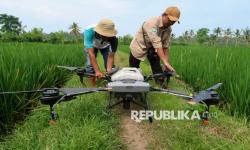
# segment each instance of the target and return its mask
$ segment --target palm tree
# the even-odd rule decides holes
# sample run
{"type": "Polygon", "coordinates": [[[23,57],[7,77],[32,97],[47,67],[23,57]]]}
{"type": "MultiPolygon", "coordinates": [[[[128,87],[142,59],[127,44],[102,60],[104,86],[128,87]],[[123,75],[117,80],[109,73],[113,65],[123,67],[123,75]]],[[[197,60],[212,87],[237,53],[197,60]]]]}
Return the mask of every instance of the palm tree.
{"type": "Polygon", "coordinates": [[[71,24],[69,28],[71,30],[70,33],[71,34],[76,35],[80,35],[80,31],[81,33],[80,28],[77,23],[73,22],[72,26],[71,24]]]}
{"type": "Polygon", "coordinates": [[[250,30],[247,26],[247,28],[243,30],[242,29],[244,37],[247,42],[247,45],[249,41],[250,43],[250,30]]]}
{"type": "Polygon", "coordinates": [[[194,34],[194,30],[192,28],[189,32],[190,39],[191,38],[193,38],[195,33],[194,34]]]}
{"type": "Polygon", "coordinates": [[[80,28],[77,23],[73,22],[72,26],[71,24],[69,28],[71,30],[70,33],[72,36],[73,34],[73,39],[74,43],[76,43],[80,37],[81,34],[80,31],[81,33],[80,28]]]}
{"type": "Polygon", "coordinates": [[[238,45],[238,40],[241,35],[241,31],[238,29],[236,29],[235,34],[236,41],[235,39],[236,43],[235,41],[237,47],[238,45]]]}
{"type": "Polygon", "coordinates": [[[215,28],[213,31],[213,35],[212,33],[214,42],[216,42],[216,41],[219,37],[220,36],[221,36],[222,29],[219,27],[215,28]]]}
{"type": "Polygon", "coordinates": [[[224,38],[226,42],[226,46],[228,46],[228,42],[230,37],[232,33],[231,29],[230,28],[226,28],[228,29],[224,30],[224,38]]]}
{"type": "Polygon", "coordinates": [[[222,29],[219,27],[218,27],[213,30],[213,31],[217,38],[218,37],[221,35],[222,29]]]}
{"type": "Polygon", "coordinates": [[[183,34],[183,37],[185,41],[186,44],[189,39],[189,31],[185,31],[183,34]]]}
{"type": "Polygon", "coordinates": [[[209,42],[211,45],[215,45],[215,42],[217,38],[215,34],[210,34],[209,38],[209,42]]]}

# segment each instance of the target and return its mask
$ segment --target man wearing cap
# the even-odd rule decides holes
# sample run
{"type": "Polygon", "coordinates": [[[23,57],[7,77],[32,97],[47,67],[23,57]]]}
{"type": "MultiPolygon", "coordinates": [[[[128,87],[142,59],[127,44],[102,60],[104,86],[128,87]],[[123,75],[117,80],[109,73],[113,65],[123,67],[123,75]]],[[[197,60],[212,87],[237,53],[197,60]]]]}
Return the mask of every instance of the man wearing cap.
{"type": "MultiPolygon", "coordinates": [[[[168,7],[164,13],[161,16],[153,17],[144,22],[135,36],[132,41],[130,45],[131,52],[130,53],[129,63],[130,67],[135,67],[139,68],[140,62],[140,61],[144,61],[146,57],[147,57],[150,63],[153,74],[160,73],[162,73],[162,68],[160,64],[160,60],[162,60],[164,66],[164,70],[171,71],[175,72],[175,69],[170,65],[168,57],[169,56],[169,52],[171,32],[172,31],[171,27],[174,23],[178,21],[180,17],[180,10],[176,7],[168,7]]],[[[159,83],[163,82],[163,79],[157,79],[156,81],[159,83]]]]}
{"type": "Polygon", "coordinates": [[[84,44],[86,55],[86,64],[88,68],[90,68],[94,69],[94,70],[96,77],[100,78],[104,76],[102,72],[101,72],[98,64],[96,58],[99,49],[104,59],[104,66],[107,72],[107,73],[111,72],[113,64],[114,64],[114,56],[117,49],[118,41],[117,36],[116,38],[117,31],[114,24],[112,20],[108,19],[102,19],[98,24],[92,25],[85,28],[84,33],[84,44]]]}

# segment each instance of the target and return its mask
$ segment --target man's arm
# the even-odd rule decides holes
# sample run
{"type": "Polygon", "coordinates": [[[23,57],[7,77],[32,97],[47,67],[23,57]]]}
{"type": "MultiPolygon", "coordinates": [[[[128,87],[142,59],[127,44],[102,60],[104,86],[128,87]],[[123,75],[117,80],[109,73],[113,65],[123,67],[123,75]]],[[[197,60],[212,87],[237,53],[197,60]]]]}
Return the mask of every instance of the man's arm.
{"type": "Polygon", "coordinates": [[[114,62],[114,57],[115,53],[111,52],[109,52],[107,66],[107,71],[108,73],[112,71],[112,69],[114,62]]]}
{"type": "Polygon", "coordinates": [[[161,37],[158,36],[157,32],[157,28],[156,23],[150,23],[146,22],[144,25],[145,32],[146,32],[152,44],[155,49],[155,50],[160,58],[162,60],[165,67],[167,69],[171,71],[175,71],[173,67],[169,64],[168,59],[168,57],[166,57],[164,51],[163,46],[161,41],[161,37]]]}
{"type": "Polygon", "coordinates": [[[169,48],[163,48],[164,53],[167,61],[169,62],[169,48]]]}
{"type": "Polygon", "coordinates": [[[111,48],[108,55],[107,67],[107,71],[109,74],[112,70],[112,69],[114,62],[114,57],[117,50],[118,44],[118,39],[119,38],[115,37],[110,40],[112,41],[109,41],[111,45],[110,49],[111,48]]]}
{"type": "Polygon", "coordinates": [[[84,31],[84,45],[88,52],[89,58],[89,60],[95,71],[95,75],[99,78],[104,76],[103,75],[100,70],[95,57],[93,45],[94,32],[93,29],[88,29],[84,31]]]}
{"type": "Polygon", "coordinates": [[[169,71],[174,71],[175,73],[175,70],[170,64],[168,61],[168,56],[165,55],[164,50],[165,49],[159,48],[156,49],[158,55],[163,62],[164,65],[166,69],[171,70],[169,71]]]}
{"type": "Polygon", "coordinates": [[[88,51],[91,65],[92,65],[95,71],[95,75],[100,78],[104,76],[103,75],[100,70],[97,62],[95,56],[94,52],[94,48],[89,48],[88,51]]]}

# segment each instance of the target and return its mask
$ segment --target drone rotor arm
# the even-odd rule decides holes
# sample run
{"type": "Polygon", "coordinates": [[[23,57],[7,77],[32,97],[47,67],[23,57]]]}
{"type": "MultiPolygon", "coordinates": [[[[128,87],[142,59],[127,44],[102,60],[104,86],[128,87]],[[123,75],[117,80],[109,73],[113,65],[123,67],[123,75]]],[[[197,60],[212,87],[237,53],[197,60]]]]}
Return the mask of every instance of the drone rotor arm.
{"type": "Polygon", "coordinates": [[[163,93],[176,96],[189,100],[190,100],[194,97],[189,95],[190,94],[182,93],[177,91],[165,89],[152,88],[151,86],[151,90],[152,92],[163,93]]]}
{"type": "Polygon", "coordinates": [[[74,71],[80,68],[78,67],[74,67],[62,66],[58,66],[56,67],[66,69],[70,71],[74,71]]]}
{"type": "Polygon", "coordinates": [[[86,94],[97,92],[105,91],[109,91],[111,89],[107,88],[62,88],[59,90],[67,96],[65,97],[69,97],[76,96],[86,94]]]}
{"type": "Polygon", "coordinates": [[[36,93],[43,92],[43,90],[41,89],[39,89],[37,90],[23,91],[12,91],[4,92],[0,92],[0,95],[11,94],[19,94],[26,93],[27,94],[32,93],[36,93]]]}

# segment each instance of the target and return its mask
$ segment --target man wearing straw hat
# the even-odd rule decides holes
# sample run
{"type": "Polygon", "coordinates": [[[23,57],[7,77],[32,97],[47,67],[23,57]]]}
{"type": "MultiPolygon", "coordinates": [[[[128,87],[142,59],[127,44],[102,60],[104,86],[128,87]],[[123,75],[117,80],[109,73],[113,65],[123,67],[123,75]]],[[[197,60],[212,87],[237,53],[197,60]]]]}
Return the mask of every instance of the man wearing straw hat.
{"type": "MultiPolygon", "coordinates": [[[[169,57],[169,52],[171,32],[172,31],[171,26],[176,22],[180,23],[179,22],[180,14],[180,10],[176,7],[168,7],[161,16],[153,17],[144,22],[135,36],[132,41],[130,45],[131,52],[130,53],[129,63],[130,67],[135,67],[139,68],[140,62],[145,60],[146,57],[149,60],[153,74],[160,73],[162,73],[162,68],[160,64],[160,60],[162,60],[164,68],[164,70],[172,71],[175,72],[175,70],[171,65],[169,62],[168,55],[169,57]]],[[[156,79],[156,83],[157,82],[161,84],[165,80],[161,79],[156,79]]]]}
{"type": "Polygon", "coordinates": [[[104,66],[107,72],[108,73],[112,71],[112,69],[114,62],[114,56],[117,49],[118,41],[117,36],[116,38],[117,30],[115,29],[115,25],[112,20],[108,19],[101,19],[98,24],[92,25],[84,29],[84,44],[86,55],[86,62],[87,68],[91,68],[95,73],[96,77],[100,78],[104,76],[102,72],[101,72],[98,64],[96,58],[99,49],[104,59],[104,66]]]}

